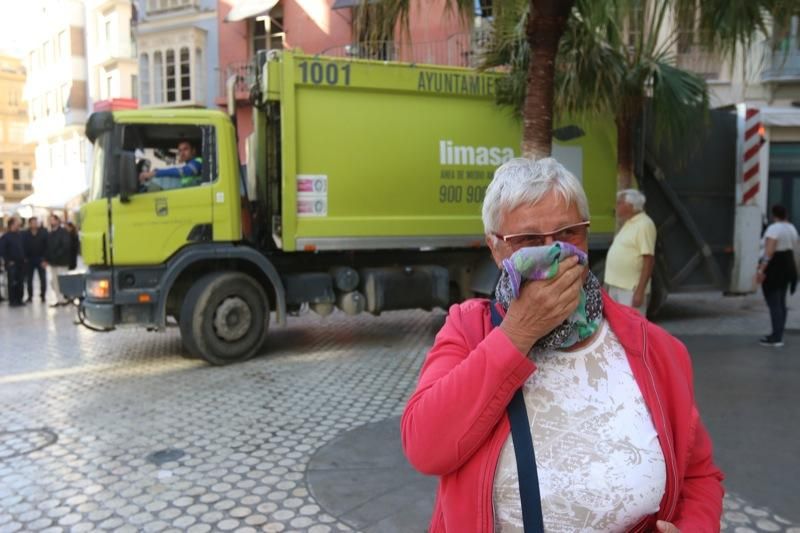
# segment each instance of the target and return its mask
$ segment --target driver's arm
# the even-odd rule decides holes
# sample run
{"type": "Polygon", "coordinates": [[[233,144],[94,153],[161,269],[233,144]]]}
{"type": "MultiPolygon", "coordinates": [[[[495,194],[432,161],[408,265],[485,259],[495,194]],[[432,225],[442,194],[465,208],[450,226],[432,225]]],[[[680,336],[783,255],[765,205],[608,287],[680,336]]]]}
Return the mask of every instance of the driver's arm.
{"type": "Polygon", "coordinates": [[[193,159],[182,166],[171,167],[159,169],[155,171],[155,177],[182,178],[192,176],[199,176],[201,173],[201,166],[199,162],[193,159]]]}

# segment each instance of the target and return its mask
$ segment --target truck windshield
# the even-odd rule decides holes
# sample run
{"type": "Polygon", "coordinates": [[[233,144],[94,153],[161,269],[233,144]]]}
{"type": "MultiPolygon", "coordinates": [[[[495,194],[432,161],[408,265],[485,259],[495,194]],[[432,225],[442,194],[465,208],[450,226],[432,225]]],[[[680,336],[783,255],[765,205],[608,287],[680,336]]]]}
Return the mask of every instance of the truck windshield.
{"type": "Polygon", "coordinates": [[[105,165],[104,165],[107,140],[110,134],[108,131],[98,136],[94,143],[93,156],[93,161],[90,192],[90,200],[98,200],[104,196],[105,186],[105,174],[104,176],[105,165]]]}

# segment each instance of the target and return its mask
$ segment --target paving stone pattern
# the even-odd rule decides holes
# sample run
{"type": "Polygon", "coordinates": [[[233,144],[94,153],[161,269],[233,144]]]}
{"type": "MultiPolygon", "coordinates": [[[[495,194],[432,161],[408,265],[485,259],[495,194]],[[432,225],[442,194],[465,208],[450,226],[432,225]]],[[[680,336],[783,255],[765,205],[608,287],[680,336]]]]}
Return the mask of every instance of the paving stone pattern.
{"type": "MultiPolygon", "coordinates": [[[[310,492],[307,473],[312,456],[334,439],[365,425],[398,416],[413,386],[426,351],[443,320],[442,312],[390,312],[379,318],[366,315],[350,317],[337,313],[323,320],[314,315],[292,318],[287,328],[273,327],[268,354],[245,363],[226,367],[209,367],[204,362],[183,357],[177,331],[157,334],[135,329],[102,334],[75,327],[70,309],[50,309],[36,303],[16,311],[0,305],[0,533],[20,531],[74,532],[107,530],[120,532],[205,531],[307,531],[313,533],[353,530],[357,526],[335,510],[323,508],[310,492]]],[[[727,498],[723,529],[730,532],[769,531],[800,532],[787,521],[734,496],[727,498]]]]}
{"type": "Polygon", "coordinates": [[[215,531],[346,531],[352,528],[325,511],[311,497],[304,477],[310,455],[332,438],[354,428],[399,414],[415,381],[418,369],[439,320],[424,312],[392,313],[380,318],[337,315],[326,320],[311,316],[294,319],[291,326],[272,331],[270,354],[242,364],[220,368],[182,357],[177,333],[152,334],[132,329],[102,335],[74,328],[67,311],[29,307],[17,313],[0,307],[0,370],[0,531],[215,531]],[[43,321],[38,329],[31,321],[43,321]]]}

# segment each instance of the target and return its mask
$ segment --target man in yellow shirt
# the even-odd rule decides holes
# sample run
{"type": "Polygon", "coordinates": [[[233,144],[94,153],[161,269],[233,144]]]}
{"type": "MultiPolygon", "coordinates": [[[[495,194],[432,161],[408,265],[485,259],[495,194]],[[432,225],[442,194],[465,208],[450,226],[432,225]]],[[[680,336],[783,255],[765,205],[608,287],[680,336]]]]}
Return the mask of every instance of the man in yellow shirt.
{"type": "Polygon", "coordinates": [[[636,189],[627,189],[617,193],[616,212],[622,226],[614,239],[606,257],[605,280],[606,288],[611,298],[620,303],[637,309],[644,316],[649,302],[651,280],[654,264],[654,257],[656,238],[656,228],[654,222],[643,211],[646,197],[636,189]]]}

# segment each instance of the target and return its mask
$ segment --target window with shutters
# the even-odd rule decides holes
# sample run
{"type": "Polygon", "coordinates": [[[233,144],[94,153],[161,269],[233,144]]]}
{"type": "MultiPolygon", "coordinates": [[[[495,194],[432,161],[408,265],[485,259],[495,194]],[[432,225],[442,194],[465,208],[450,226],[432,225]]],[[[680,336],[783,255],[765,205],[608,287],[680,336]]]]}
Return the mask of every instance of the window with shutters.
{"type": "Polygon", "coordinates": [[[180,97],[181,101],[191,101],[191,66],[189,49],[185,47],[180,49],[180,97]]]}
{"type": "Polygon", "coordinates": [[[163,58],[162,53],[159,51],[154,53],[153,68],[153,104],[159,104],[163,102],[164,87],[163,85],[164,81],[163,68],[163,58]]]}
{"type": "Polygon", "coordinates": [[[173,102],[177,101],[175,57],[175,52],[172,50],[167,50],[165,54],[165,58],[166,72],[165,76],[166,84],[166,102],[173,102]]]}
{"type": "Polygon", "coordinates": [[[205,76],[207,67],[204,63],[205,35],[195,29],[187,30],[169,34],[169,39],[165,39],[166,35],[155,34],[146,39],[140,40],[138,44],[138,93],[140,105],[145,106],[167,105],[172,106],[203,104],[205,76]],[[165,46],[165,40],[170,43],[165,46]]]}
{"type": "Polygon", "coordinates": [[[150,105],[150,66],[149,55],[145,53],[140,54],[139,71],[139,81],[140,85],[139,96],[139,100],[142,105],[150,105]]]}

